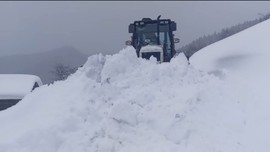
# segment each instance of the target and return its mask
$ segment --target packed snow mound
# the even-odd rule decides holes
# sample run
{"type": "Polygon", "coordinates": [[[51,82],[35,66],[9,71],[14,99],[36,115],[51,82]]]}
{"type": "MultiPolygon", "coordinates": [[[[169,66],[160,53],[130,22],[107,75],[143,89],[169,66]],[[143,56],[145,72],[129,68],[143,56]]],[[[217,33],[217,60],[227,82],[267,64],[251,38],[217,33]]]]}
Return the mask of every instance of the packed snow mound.
{"type": "MultiPolygon", "coordinates": [[[[196,111],[197,105],[201,104],[202,98],[206,90],[218,94],[218,90],[212,89],[215,84],[220,83],[219,78],[193,69],[189,66],[185,56],[181,54],[168,63],[159,64],[155,58],[148,60],[137,58],[135,51],[132,47],[128,47],[113,55],[96,55],[90,56],[84,66],[66,80],[56,82],[52,85],[45,85],[36,89],[15,106],[0,112],[0,148],[2,152],[90,152],[127,152],[147,152],[151,151],[160,152],[178,151],[186,148],[187,140],[191,140],[191,135],[199,131],[193,130],[187,125],[181,125],[186,117],[196,111]]],[[[203,136],[208,135],[205,129],[203,136]]],[[[211,147],[211,143],[205,145],[211,147]]],[[[205,118],[200,118],[201,122],[205,118]]]]}

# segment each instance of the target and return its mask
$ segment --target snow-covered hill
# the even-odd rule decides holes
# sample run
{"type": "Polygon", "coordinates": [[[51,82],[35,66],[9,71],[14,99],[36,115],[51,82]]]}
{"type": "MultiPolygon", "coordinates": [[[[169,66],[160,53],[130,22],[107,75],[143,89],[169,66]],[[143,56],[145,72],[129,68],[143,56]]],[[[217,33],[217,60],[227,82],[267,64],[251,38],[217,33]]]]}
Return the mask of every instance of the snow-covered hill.
{"type": "MultiPolygon", "coordinates": [[[[125,152],[199,152],[268,152],[270,140],[269,131],[270,125],[269,98],[266,93],[269,88],[267,84],[250,82],[255,77],[263,74],[264,68],[267,74],[267,57],[269,47],[266,39],[270,39],[269,26],[270,21],[267,21],[213,45],[199,52],[201,56],[193,56],[190,66],[182,53],[169,63],[157,64],[153,57],[148,61],[137,57],[134,49],[130,47],[121,50],[118,54],[104,56],[100,54],[89,57],[84,66],[66,80],[57,82],[49,86],[43,86],[35,90],[15,106],[5,111],[0,111],[0,149],[4,152],[125,152]],[[255,44],[246,42],[246,40],[255,36],[261,41],[255,44]],[[251,72],[256,69],[254,64],[258,58],[259,69],[253,76],[251,72]],[[219,48],[226,51],[213,52],[210,48],[219,48]],[[253,49],[247,50],[249,44],[253,49]],[[234,60],[237,56],[240,60],[234,60]]],[[[265,81],[270,82],[263,76],[256,78],[262,82],[265,81]]]]}
{"type": "Polygon", "coordinates": [[[270,74],[269,69],[264,67],[267,66],[269,62],[270,53],[269,49],[270,49],[269,37],[270,33],[270,29],[268,28],[270,25],[270,21],[268,20],[263,22],[245,30],[244,31],[227,38],[221,41],[204,48],[193,55],[190,59],[190,63],[195,67],[202,70],[207,71],[221,70],[221,69],[225,70],[229,70],[236,74],[242,75],[246,74],[246,76],[253,76],[257,78],[258,74],[262,76],[266,74],[270,74]],[[260,74],[265,73],[262,75],[260,74]]]}

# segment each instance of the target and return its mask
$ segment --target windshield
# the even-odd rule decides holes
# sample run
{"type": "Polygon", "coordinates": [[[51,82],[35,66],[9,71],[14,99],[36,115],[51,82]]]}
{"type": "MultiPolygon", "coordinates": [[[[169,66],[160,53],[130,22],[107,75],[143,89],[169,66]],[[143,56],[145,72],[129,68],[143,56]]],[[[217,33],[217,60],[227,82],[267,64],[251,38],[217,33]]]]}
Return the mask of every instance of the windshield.
{"type": "MultiPolygon", "coordinates": [[[[136,36],[135,43],[139,50],[142,46],[151,45],[158,45],[158,39],[157,28],[157,24],[155,23],[151,24],[137,25],[136,28],[136,36]]],[[[171,56],[171,41],[169,33],[169,24],[161,24],[159,28],[160,32],[159,31],[159,36],[160,46],[161,44],[164,50],[164,54],[165,58],[171,56]]]]}
{"type": "MultiPolygon", "coordinates": [[[[157,45],[158,43],[157,25],[156,23],[152,24],[148,24],[140,25],[136,26],[137,40],[137,46],[153,45],[157,45]]],[[[168,43],[168,37],[169,25],[167,24],[163,25],[160,25],[159,30],[160,28],[159,40],[160,38],[160,44],[163,45],[164,43],[168,43]]]]}

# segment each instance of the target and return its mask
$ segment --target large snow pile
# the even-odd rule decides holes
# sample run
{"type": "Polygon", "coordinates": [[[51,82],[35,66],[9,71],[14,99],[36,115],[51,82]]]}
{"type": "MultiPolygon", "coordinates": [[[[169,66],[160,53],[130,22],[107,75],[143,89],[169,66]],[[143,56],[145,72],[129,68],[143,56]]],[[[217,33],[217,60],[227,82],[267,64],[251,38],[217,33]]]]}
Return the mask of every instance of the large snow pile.
{"type": "MultiPolygon", "coordinates": [[[[158,64],[154,57],[148,61],[137,57],[134,49],[129,47],[122,50],[117,54],[111,56],[95,55],[90,57],[84,66],[66,80],[56,82],[52,85],[39,87],[12,108],[0,112],[0,152],[128,152],[181,152],[252,152],[256,151],[263,152],[268,152],[270,138],[268,130],[270,126],[269,98],[266,94],[268,86],[261,83],[261,90],[249,83],[250,77],[245,76],[249,68],[254,69],[250,64],[242,65],[243,72],[229,68],[222,70],[212,64],[207,64],[208,58],[193,58],[190,66],[182,53],[168,63],[158,64]],[[195,63],[202,63],[202,67],[207,68],[206,73],[194,68],[203,69],[198,67],[195,63]],[[238,79],[242,74],[242,79],[238,79]]],[[[248,38],[246,32],[253,32],[252,36],[261,36],[256,32],[261,32],[265,39],[270,38],[263,34],[269,30],[269,20],[238,35],[232,40],[233,44],[238,39],[248,38]]],[[[224,43],[227,39],[217,44],[224,48],[231,48],[230,42],[224,43]]],[[[231,52],[219,52],[225,56],[233,56],[239,51],[231,52]]],[[[210,57],[209,62],[216,63],[217,57],[221,57],[218,52],[216,56],[210,57]]],[[[246,52],[239,47],[241,55],[252,54],[251,50],[246,52]]],[[[244,41],[242,45],[253,45],[244,41]]],[[[267,43],[260,45],[267,47],[267,43]]],[[[256,57],[249,57],[255,61],[256,57]]],[[[243,46],[244,50],[249,46],[243,46]]],[[[204,55],[207,56],[207,50],[204,55]]],[[[228,58],[224,61],[232,59],[228,58]]]]}
{"type": "Polygon", "coordinates": [[[89,151],[108,152],[115,151],[120,152],[131,151],[173,151],[181,149],[184,145],[183,141],[187,139],[192,134],[192,130],[186,130],[190,127],[182,125],[182,121],[196,109],[197,105],[201,102],[203,93],[211,90],[212,93],[217,91],[212,89],[217,83],[221,83],[219,79],[188,67],[188,64],[184,55],[180,55],[169,63],[160,64],[153,58],[148,61],[137,57],[134,49],[130,47],[123,50],[118,54],[111,56],[96,55],[89,57],[87,63],[74,74],[65,81],[61,81],[49,86],[43,86],[35,90],[15,106],[5,111],[0,111],[0,148],[2,152],[37,152],[74,152],[89,151]]]}

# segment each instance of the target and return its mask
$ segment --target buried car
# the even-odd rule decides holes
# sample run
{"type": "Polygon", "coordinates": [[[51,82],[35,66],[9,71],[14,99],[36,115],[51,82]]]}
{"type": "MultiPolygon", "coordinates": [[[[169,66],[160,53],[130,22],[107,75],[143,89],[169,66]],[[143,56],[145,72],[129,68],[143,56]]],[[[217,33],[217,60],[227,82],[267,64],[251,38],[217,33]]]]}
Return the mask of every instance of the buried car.
{"type": "Polygon", "coordinates": [[[8,108],[16,104],[22,99],[24,98],[24,96],[30,93],[36,88],[42,85],[42,83],[41,79],[37,76],[33,75],[21,74],[0,74],[0,110],[3,110],[8,108]]]}

